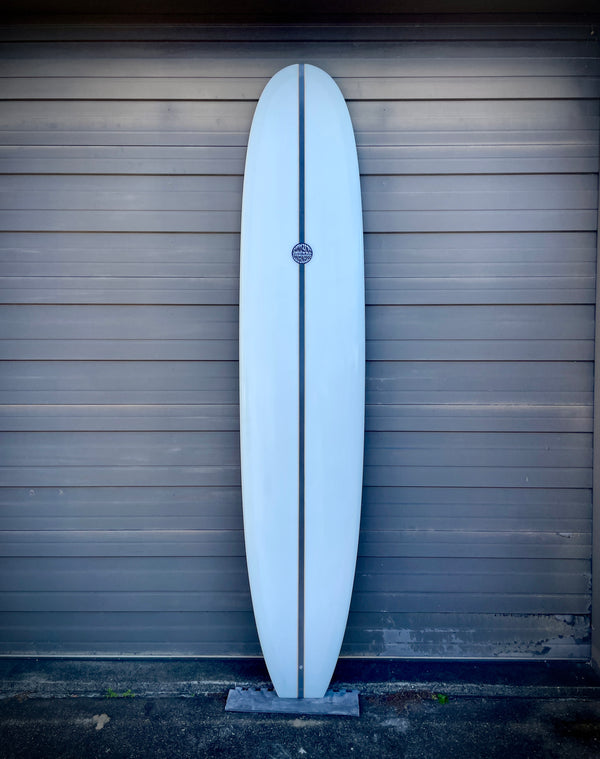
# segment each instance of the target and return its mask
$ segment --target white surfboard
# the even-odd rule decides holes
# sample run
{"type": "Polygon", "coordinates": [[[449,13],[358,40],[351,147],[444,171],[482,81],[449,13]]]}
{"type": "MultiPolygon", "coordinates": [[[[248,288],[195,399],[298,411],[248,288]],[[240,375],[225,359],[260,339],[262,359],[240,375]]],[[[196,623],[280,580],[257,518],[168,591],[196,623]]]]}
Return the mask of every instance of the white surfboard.
{"type": "Polygon", "coordinates": [[[240,286],[240,396],[242,484],[245,542],[253,606],[263,654],[279,697],[318,698],[324,695],[335,667],[345,630],[355,570],[359,530],[363,464],[365,352],[363,231],[359,171],[353,130],[344,98],[331,77],[313,65],[295,64],[280,71],[268,83],[257,105],[249,138],[243,192],[240,286]]]}

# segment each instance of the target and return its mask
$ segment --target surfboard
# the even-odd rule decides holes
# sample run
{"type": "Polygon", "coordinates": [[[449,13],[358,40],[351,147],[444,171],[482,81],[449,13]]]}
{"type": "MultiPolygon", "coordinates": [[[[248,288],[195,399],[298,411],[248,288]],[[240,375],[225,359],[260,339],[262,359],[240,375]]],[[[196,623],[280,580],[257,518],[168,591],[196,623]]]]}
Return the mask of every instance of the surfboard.
{"type": "Polygon", "coordinates": [[[277,694],[283,698],[322,698],[328,686],[338,657],[346,627],[356,563],[360,516],[364,438],[365,345],[364,268],[361,194],[356,146],[349,112],[340,90],[328,74],[310,64],[296,64],[282,69],[268,83],[259,100],[251,126],[244,175],[241,234],[239,343],[241,458],[244,533],[252,603],[262,651],[277,694]]]}

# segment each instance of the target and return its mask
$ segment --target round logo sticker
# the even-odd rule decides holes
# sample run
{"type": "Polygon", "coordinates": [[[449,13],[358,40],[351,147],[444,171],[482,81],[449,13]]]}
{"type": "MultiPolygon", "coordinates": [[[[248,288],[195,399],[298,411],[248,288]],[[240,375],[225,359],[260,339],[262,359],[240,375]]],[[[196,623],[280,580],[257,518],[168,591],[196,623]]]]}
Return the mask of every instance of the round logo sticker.
{"type": "Polygon", "coordinates": [[[292,256],[294,261],[299,264],[305,264],[309,262],[312,258],[313,254],[312,248],[306,243],[298,243],[293,247],[292,252],[292,256]]]}

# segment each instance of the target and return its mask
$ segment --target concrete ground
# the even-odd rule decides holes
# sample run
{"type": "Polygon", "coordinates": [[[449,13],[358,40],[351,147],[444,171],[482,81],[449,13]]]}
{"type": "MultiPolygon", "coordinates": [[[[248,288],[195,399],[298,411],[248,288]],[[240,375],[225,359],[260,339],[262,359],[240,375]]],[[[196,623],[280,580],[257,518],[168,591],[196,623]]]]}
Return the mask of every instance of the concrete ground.
{"type": "Polygon", "coordinates": [[[261,688],[269,680],[260,660],[120,660],[5,660],[0,660],[0,758],[50,759],[143,758],[231,757],[269,759],[302,759],[336,757],[458,758],[541,759],[597,759],[600,755],[600,680],[586,663],[466,663],[341,661],[334,676],[334,686],[357,688],[360,692],[361,717],[312,716],[232,713],[224,710],[228,689],[237,685],[261,688]]]}

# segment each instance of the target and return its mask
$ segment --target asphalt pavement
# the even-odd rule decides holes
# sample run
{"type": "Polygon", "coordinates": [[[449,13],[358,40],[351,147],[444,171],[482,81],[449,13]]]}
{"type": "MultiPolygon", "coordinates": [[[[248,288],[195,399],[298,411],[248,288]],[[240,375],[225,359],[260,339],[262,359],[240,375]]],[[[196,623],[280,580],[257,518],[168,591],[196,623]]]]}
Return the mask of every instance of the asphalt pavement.
{"type": "Polygon", "coordinates": [[[357,688],[360,693],[360,717],[278,714],[252,714],[225,712],[228,689],[237,686],[256,688],[268,686],[268,676],[261,660],[70,660],[0,659],[0,758],[69,759],[121,758],[254,757],[261,759],[304,759],[336,757],[396,757],[400,759],[466,758],[507,759],[598,759],[600,755],[600,679],[586,663],[415,662],[346,660],[339,663],[332,684],[338,688],[357,688]]]}

